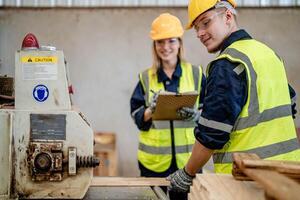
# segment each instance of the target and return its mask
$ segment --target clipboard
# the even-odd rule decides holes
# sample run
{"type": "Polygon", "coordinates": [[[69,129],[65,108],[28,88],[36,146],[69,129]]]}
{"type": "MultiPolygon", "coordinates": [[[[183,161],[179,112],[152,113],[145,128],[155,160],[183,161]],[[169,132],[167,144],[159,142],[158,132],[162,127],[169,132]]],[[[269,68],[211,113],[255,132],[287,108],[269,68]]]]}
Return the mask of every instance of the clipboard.
{"type": "Polygon", "coordinates": [[[177,114],[177,110],[181,108],[182,107],[194,107],[195,104],[198,96],[198,92],[197,91],[194,91],[190,92],[182,93],[178,94],[170,92],[163,92],[159,93],[155,110],[152,117],[153,120],[181,120],[181,119],[177,114]]]}

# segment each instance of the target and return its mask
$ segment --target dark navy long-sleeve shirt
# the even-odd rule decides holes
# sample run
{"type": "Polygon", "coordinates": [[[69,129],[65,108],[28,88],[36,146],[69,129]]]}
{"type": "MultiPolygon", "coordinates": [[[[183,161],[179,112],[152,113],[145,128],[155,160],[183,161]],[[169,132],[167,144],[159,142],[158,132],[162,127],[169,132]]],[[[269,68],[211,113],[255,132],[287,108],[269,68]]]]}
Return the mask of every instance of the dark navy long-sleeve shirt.
{"type": "MultiPolygon", "coordinates": [[[[144,91],[141,82],[139,81],[133,93],[130,101],[131,111],[132,118],[133,118],[139,130],[145,131],[149,130],[152,124],[151,120],[145,122],[144,119],[144,114],[146,107],[146,103],[144,97],[144,91]]],[[[182,70],[180,66],[180,60],[177,64],[174,72],[171,79],[166,75],[162,68],[159,68],[157,72],[158,80],[158,82],[163,82],[165,90],[167,91],[174,92],[178,93],[179,84],[179,80],[182,74],[182,70]]],[[[204,90],[205,86],[206,80],[204,75],[202,75],[201,89],[199,101],[199,105],[202,104],[205,92],[204,90]]]]}
{"type": "MultiPolygon", "coordinates": [[[[210,71],[210,75],[207,79],[206,88],[206,92],[203,105],[203,110],[201,116],[204,119],[211,120],[218,125],[232,127],[235,123],[241,111],[247,100],[247,96],[248,94],[246,73],[245,69],[242,73],[237,73],[233,70],[240,64],[228,61],[230,60],[224,59],[219,59],[211,63],[210,71]]],[[[210,149],[220,149],[230,140],[230,131],[226,131],[205,126],[205,123],[201,123],[201,119],[199,124],[195,129],[195,137],[201,144],[210,149]]],[[[224,42],[221,49],[221,52],[235,41],[247,39],[251,39],[251,36],[244,30],[238,30],[230,35],[224,42]]],[[[294,91],[289,85],[291,98],[296,95],[294,91]]]]}

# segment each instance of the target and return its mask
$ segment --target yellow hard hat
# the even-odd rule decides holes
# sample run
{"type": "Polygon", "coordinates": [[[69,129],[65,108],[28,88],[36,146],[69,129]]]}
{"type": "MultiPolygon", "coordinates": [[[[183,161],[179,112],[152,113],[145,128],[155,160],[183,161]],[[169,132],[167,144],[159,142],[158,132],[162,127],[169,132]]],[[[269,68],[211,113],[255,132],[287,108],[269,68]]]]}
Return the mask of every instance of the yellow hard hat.
{"type": "MultiPolygon", "coordinates": [[[[188,29],[192,28],[193,23],[196,18],[201,14],[208,10],[216,5],[216,3],[222,1],[220,0],[190,0],[188,7],[188,23],[186,27],[186,29],[188,29]]],[[[234,0],[227,0],[235,9],[236,5],[236,4],[234,0]]]]}
{"type": "Polygon", "coordinates": [[[182,25],[180,21],[177,17],[172,15],[168,13],[163,13],[155,19],[152,23],[150,34],[151,39],[153,40],[157,40],[169,38],[178,37],[182,37],[182,36],[184,32],[182,25]]]}

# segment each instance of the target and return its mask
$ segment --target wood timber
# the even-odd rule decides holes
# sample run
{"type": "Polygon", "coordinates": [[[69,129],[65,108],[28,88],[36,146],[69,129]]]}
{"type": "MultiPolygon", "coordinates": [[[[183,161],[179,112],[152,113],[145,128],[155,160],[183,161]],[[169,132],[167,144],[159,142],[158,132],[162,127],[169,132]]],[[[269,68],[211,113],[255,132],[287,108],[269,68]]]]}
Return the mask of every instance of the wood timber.
{"type": "Polygon", "coordinates": [[[136,177],[93,177],[90,187],[105,186],[117,186],[115,187],[122,186],[165,186],[169,186],[170,184],[171,183],[164,178],[154,178],[136,177]]]}
{"type": "Polygon", "coordinates": [[[192,185],[190,189],[190,193],[193,200],[201,200],[201,191],[198,190],[198,188],[196,188],[196,184],[194,185],[192,185]]]}
{"type": "Polygon", "coordinates": [[[242,163],[245,168],[254,168],[267,169],[274,170],[281,173],[292,174],[298,175],[300,178],[300,162],[284,161],[258,160],[243,160],[243,162],[242,163]]]}
{"type": "Polygon", "coordinates": [[[238,181],[234,179],[231,175],[219,174],[197,174],[195,179],[193,180],[193,184],[190,190],[189,196],[188,196],[190,200],[200,200],[204,199],[213,200],[217,199],[228,200],[241,200],[239,199],[247,200],[251,200],[255,199],[260,200],[265,199],[264,191],[261,186],[260,186],[254,182],[242,181],[238,181]]]}
{"type": "Polygon", "coordinates": [[[288,161],[265,160],[260,159],[256,154],[235,153],[234,155],[233,153],[233,169],[232,173],[234,177],[238,180],[253,180],[249,177],[244,174],[242,169],[247,168],[264,169],[277,171],[277,172],[295,180],[296,181],[300,182],[300,162],[288,161]]]}
{"type": "Polygon", "coordinates": [[[251,178],[246,176],[242,171],[240,168],[241,166],[242,168],[242,160],[248,159],[251,160],[260,160],[260,157],[255,154],[238,153],[234,153],[233,156],[233,164],[232,175],[233,175],[235,179],[240,180],[252,180],[251,178]]]}
{"type": "Polygon", "coordinates": [[[161,200],[163,199],[159,198],[149,186],[144,186],[146,187],[89,187],[89,188],[83,200],[151,200],[161,200]]]}
{"type": "Polygon", "coordinates": [[[190,193],[188,193],[188,200],[196,200],[196,198],[193,192],[192,193],[192,189],[190,193]]]}
{"type": "Polygon", "coordinates": [[[233,156],[234,164],[233,171],[233,175],[239,175],[237,176],[245,175],[251,179],[256,181],[263,187],[266,192],[267,196],[276,199],[288,200],[291,199],[300,199],[299,193],[300,189],[300,185],[296,182],[284,175],[288,175],[299,176],[299,163],[295,162],[275,161],[265,161],[258,158],[255,154],[235,153],[233,156]],[[282,174],[278,173],[281,172],[282,174]]]}
{"type": "Polygon", "coordinates": [[[300,185],[298,183],[291,179],[275,171],[260,169],[244,169],[243,172],[254,180],[261,184],[266,191],[267,195],[276,199],[285,200],[295,200],[300,199],[299,193],[300,189],[300,185]]]}

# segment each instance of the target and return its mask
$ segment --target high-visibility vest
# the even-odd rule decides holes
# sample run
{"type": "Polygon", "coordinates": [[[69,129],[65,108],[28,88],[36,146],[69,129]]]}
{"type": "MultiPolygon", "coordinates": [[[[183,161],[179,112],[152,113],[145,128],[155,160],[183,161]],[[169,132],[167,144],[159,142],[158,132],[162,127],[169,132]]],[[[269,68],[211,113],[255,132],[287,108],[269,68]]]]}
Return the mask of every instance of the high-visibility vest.
{"type": "MultiPolygon", "coordinates": [[[[291,101],[289,93],[288,84],[283,62],[269,47],[253,39],[241,40],[233,43],[220,54],[216,59],[227,59],[232,62],[240,63],[234,70],[238,75],[246,69],[248,91],[248,95],[246,103],[242,109],[235,124],[231,127],[220,124],[219,130],[226,130],[230,132],[230,139],[221,150],[216,150],[213,156],[214,164],[216,173],[231,173],[232,167],[232,153],[237,152],[254,153],[263,159],[271,160],[300,161],[300,153],[299,144],[297,140],[294,122],[292,118],[291,107],[291,101]]],[[[207,73],[209,77],[210,67],[208,64],[207,73]]]]}
{"type": "MultiPolygon", "coordinates": [[[[147,168],[155,172],[162,172],[166,170],[170,167],[172,158],[172,142],[171,129],[170,125],[171,121],[152,121],[152,125],[149,131],[141,131],[139,135],[138,160],[147,168]]],[[[193,131],[196,125],[193,121],[173,120],[174,134],[174,141],[176,161],[178,168],[183,168],[190,156],[195,139],[193,131]]],[[[193,91],[197,91],[200,95],[202,78],[202,71],[201,67],[195,67],[190,64],[185,62],[181,62],[182,74],[179,81],[179,93],[193,91]]],[[[158,82],[157,74],[150,68],[140,74],[140,78],[145,94],[146,107],[148,106],[153,94],[150,90],[156,92],[165,90],[163,82],[158,82]]],[[[195,105],[198,109],[199,95],[195,105]]]]}

